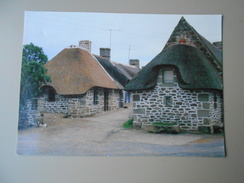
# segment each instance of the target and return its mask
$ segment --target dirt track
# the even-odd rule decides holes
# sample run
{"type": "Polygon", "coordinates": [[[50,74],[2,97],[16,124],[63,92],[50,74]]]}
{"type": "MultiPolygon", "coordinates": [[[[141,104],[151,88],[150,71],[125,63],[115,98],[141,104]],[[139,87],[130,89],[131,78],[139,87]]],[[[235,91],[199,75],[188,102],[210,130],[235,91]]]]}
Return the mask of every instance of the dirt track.
{"type": "Polygon", "coordinates": [[[130,118],[132,114],[132,109],[120,109],[119,111],[107,112],[91,117],[76,119],[62,118],[63,114],[45,114],[44,122],[47,123],[48,127],[30,128],[23,130],[19,130],[18,139],[17,153],[21,155],[73,155],[84,156],[82,155],[114,156],[137,155],[142,156],[146,155],[183,156],[224,156],[224,140],[222,135],[213,135],[179,134],[175,135],[171,134],[155,134],[136,129],[123,129],[122,124],[130,118]]]}

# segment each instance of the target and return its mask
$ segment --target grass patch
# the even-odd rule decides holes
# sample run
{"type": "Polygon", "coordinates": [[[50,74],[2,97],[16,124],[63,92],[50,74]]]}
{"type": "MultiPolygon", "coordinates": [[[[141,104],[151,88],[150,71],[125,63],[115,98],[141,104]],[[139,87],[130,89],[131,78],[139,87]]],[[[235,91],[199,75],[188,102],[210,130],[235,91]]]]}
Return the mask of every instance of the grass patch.
{"type": "Polygon", "coordinates": [[[176,125],[178,124],[175,122],[165,123],[161,122],[163,123],[152,123],[152,125],[166,127],[176,125]]]}
{"type": "Polygon", "coordinates": [[[122,126],[124,127],[122,128],[132,128],[133,126],[133,118],[129,120],[125,122],[124,122],[122,126]]]}

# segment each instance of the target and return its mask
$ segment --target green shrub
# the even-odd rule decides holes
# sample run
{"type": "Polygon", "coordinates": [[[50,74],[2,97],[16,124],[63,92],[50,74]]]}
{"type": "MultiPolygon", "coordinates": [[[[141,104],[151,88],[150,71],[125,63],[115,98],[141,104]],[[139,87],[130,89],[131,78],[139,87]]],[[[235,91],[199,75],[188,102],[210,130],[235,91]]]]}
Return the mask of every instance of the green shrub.
{"type": "Polygon", "coordinates": [[[127,120],[129,121],[124,122],[122,126],[124,127],[122,128],[132,128],[133,126],[133,118],[131,119],[127,120]]]}
{"type": "Polygon", "coordinates": [[[152,125],[159,126],[166,126],[164,127],[176,125],[178,124],[175,122],[166,122],[168,123],[164,122],[160,122],[156,123],[157,122],[153,123],[152,124],[152,125]]]}

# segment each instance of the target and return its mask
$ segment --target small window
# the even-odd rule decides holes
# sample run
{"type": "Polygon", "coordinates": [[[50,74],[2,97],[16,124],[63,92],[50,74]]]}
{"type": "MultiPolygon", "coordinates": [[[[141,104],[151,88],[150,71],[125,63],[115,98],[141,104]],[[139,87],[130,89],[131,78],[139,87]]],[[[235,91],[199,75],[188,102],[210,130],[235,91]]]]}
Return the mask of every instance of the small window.
{"type": "Polygon", "coordinates": [[[94,90],[94,93],[93,104],[96,105],[99,103],[98,98],[98,91],[96,90],[94,90]]]}
{"type": "Polygon", "coordinates": [[[165,105],[168,106],[172,106],[172,97],[170,96],[166,96],[165,99],[165,105]]]}
{"type": "Polygon", "coordinates": [[[167,84],[168,83],[173,83],[174,82],[174,78],[173,75],[174,77],[173,72],[172,70],[170,71],[163,71],[163,82],[167,84]]]}
{"type": "Polygon", "coordinates": [[[201,101],[209,101],[209,94],[199,94],[198,96],[198,100],[201,101]]]}

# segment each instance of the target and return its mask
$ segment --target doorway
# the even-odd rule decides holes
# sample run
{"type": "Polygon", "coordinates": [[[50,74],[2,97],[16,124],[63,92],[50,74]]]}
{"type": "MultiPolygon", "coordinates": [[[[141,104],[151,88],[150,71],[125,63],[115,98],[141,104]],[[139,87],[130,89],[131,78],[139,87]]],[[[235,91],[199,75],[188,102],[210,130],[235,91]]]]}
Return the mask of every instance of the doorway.
{"type": "Polygon", "coordinates": [[[104,111],[108,111],[108,107],[109,101],[108,103],[109,99],[109,90],[105,89],[104,90],[104,111]]]}

